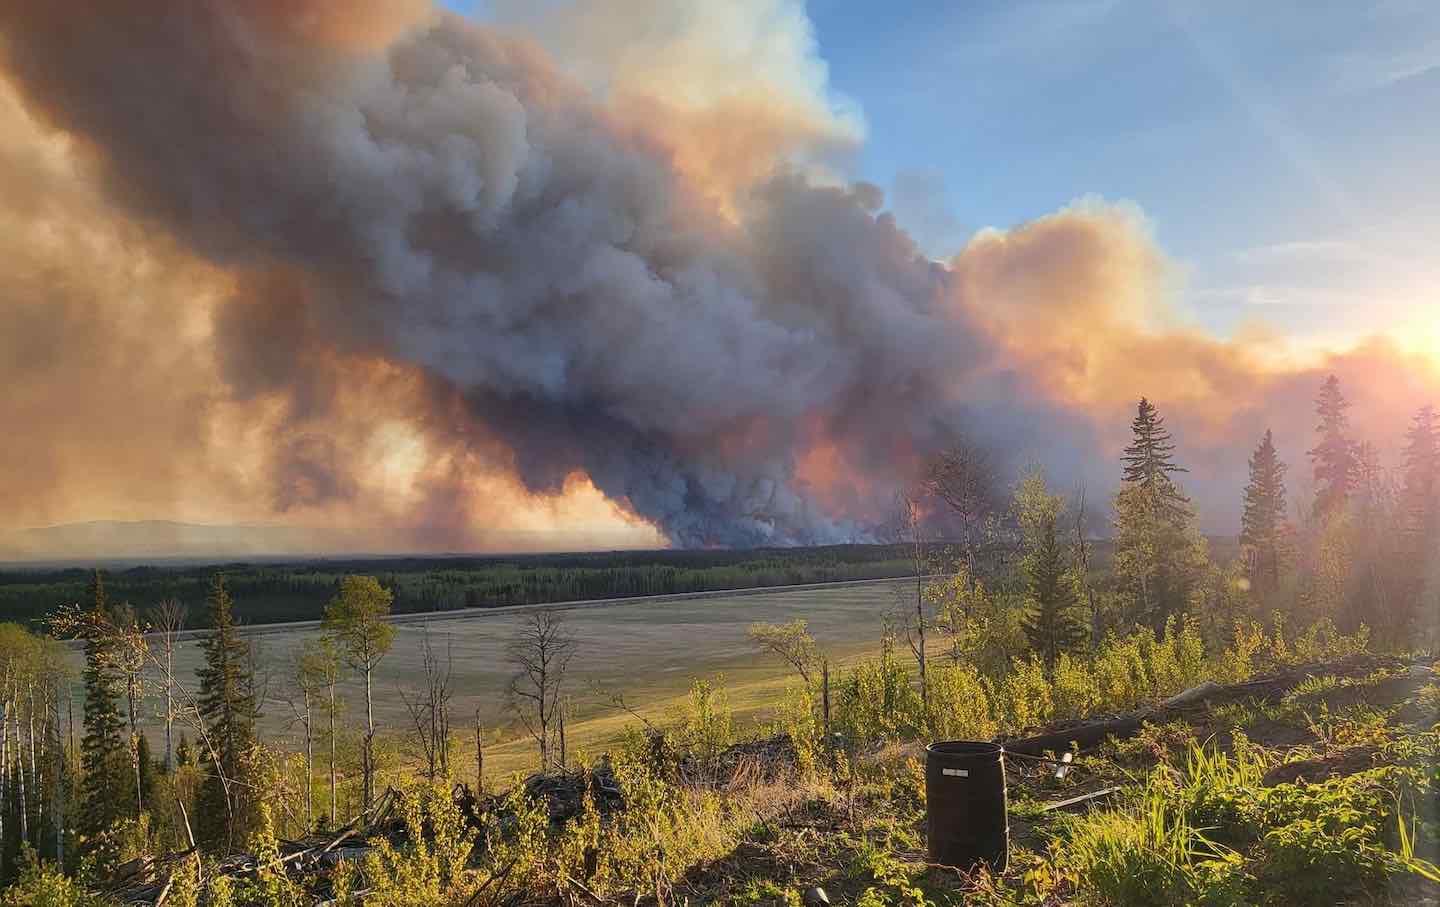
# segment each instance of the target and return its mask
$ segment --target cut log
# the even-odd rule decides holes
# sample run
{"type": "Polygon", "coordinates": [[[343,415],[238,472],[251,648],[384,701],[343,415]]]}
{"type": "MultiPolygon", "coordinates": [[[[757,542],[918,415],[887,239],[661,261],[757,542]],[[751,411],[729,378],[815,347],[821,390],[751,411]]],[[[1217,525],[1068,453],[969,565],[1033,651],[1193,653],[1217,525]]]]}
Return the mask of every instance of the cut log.
{"type": "Polygon", "coordinates": [[[1120,716],[1076,724],[1031,737],[1004,741],[1006,751],[1037,756],[1047,752],[1062,753],[1073,748],[1083,751],[1095,748],[1109,739],[1125,739],[1137,735],[1144,723],[1159,724],[1193,715],[1197,709],[1247,699],[1263,702],[1276,702],[1305,680],[1315,676],[1364,677],[1382,669],[1396,669],[1407,666],[1406,662],[1395,657],[1358,654],[1331,662],[1290,667],[1241,683],[1225,685],[1208,682],[1193,687],[1152,707],[1120,716]]]}

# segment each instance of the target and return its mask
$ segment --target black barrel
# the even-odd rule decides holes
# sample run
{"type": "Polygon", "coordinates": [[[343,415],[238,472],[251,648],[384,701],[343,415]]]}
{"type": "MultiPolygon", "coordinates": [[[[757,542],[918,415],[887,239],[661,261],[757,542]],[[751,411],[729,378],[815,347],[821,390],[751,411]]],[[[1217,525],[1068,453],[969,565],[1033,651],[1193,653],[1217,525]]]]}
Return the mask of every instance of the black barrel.
{"type": "Polygon", "coordinates": [[[1008,857],[1008,828],[1006,788],[1002,745],[986,742],[950,741],[933,743],[926,749],[926,788],[928,849],[930,862],[969,870],[982,862],[996,872],[1004,872],[1008,857]]]}

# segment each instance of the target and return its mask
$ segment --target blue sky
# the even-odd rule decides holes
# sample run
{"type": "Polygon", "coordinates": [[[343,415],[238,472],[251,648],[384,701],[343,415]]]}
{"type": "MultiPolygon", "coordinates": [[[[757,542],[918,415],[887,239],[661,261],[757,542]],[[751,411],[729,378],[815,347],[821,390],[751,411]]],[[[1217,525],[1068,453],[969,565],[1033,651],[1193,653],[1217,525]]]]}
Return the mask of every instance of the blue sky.
{"type": "Polygon", "coordinates": [[[807,8],[834,92],[858,104],[867,120],[869,137],[854,166],[855,175],[886,187],[897,212],[935,255],[956,249],[976,227],[1013,225],[1089,195],[1136,202],[1151,218],[1159,241],[1185,274],[1184,304],[1195,322],[1219,334],[1231,334],[1258,319],[1306,343],[1344,341],[1378,329],[1404,335],[1433,330],[1430,341],[1440,349],[1440,279],[1434,240],[1440,228],[1440,3],[1435,0],[996,0],[904,0],[882,5],[844,0],[810,0],[807,8]]]}

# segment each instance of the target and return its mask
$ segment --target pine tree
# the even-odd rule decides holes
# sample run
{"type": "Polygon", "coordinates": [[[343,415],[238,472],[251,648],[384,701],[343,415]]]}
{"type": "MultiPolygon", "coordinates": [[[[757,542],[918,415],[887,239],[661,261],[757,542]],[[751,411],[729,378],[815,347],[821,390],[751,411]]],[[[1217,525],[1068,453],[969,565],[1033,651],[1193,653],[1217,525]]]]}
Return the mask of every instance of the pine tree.
{"type": "Polygon", "coordinates": [[[1344,508],[1354,487],[1358,465],[1355,445],[1348,435],[1349,427],[1347,411],[1351,405],[1341,391],[1338,379],[1333,373],[1325,379],[1316,402],[1316,411],[1320,421],[1316,429],[1319,439],[1316,447],[1308,452],[1313,465],[1313,472],[1317,488],[1313,514],[1322,521],[1344,508]]]}
{"type": "Polygon", "coordinates": [[[91,582],[92,617],[85,641],[85,665],[82,676],[84,688],[84,733],[81,746],[83,778],[78,827],[82,852],[94,855],[104,862],[116,855],[108,852],[106,833],[115,822],[126,816],[134,798],[131,764],[119,702],[123,685],[115,659],[115,640],[112,632],[113,614],[106,595],[102,576],[97,569],[91,582]]]}
{"type": "Polygon", "coordinates": [[[1023,628],[1032,648],[1041,655],[1048,673],[1053,671],[1060,654],[1079,648],[1086,639],[1085,623],[1079,612],[1079,603],[1069,557],[1060,541],[1058,524],[1065,505],[1063,497],[1049,494],[1043,477],[1036,471],[1023,480],[1017,493],[1017,515],[1021,524],[1024,546],[1021,568],[1025,581],[1027,603],[1030,609],[1024,620],[1023,628]]]}
{"type": "Polygon", "coordinates": [[[200,835],[208,845],[228,848],[243,837],[249,801],[243,794],[243,774],[244,756],[254,741],[254,725],[258,715],[248,645],[239,635],[223,573],[214,575],[208,601],[211,630],[201,642],[204,664],[196,671],[201,685],[198,701],[200,717],[205,723],[212,753],[205,753],[203,761],[206,771],[199,793],[200,835]]]}
{"type": "Polygon", "coordinates": [[[178,768],[192,764],[193,758],[189,741],[186,735],[182,732],[176,747],[175,756],[175,766],[178,768]]]}
{"type": "Polygon", "coordinates": [[[1244,491],[1244,505],[1240,540],[1251,566],[1250,579],[1252,586],[1265,593],[1272,594],[1278,589],[1285,541],[1287,535],[1285,474],[1288,466],[1279,460],[1271,431],[1267,430],[1262,440],[1249,461],[1250,479],[1244,491]]]}
{"type": "Polygon", "coordinates": [[[1116,548],[1114,570],[1122,591],[1130,600],[1130,619],[1147,623],[1159,631],[1170,616],[1186,611],[1208,568],[1208,547],[1198,532],[1191,503],[1171,476],[1187,471],[1173,461],[1174,444],[1161,416],[1148,399],[1141,399],[1132,427],[1135,439],[1125,451],[1122,487],[1115,500],[1116,548]]]}

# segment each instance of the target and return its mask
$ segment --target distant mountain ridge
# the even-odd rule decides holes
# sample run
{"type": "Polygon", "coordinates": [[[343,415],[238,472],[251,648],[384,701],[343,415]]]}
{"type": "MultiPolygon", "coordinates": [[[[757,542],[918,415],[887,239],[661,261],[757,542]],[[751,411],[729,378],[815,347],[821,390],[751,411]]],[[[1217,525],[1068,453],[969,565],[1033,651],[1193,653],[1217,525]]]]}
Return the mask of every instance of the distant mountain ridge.
{"type": "Polygon", "coordinates": [[[158,557],[179,558],[278,555],[303,551],[316,540],[314,531],[275,526],[198,524],[163,520],[124,521],[99,520],[4,532],[0,532],[0,559],[13,560],[158,557]]]}
{"type": "Polygon", "coordinates": [[[373,529],[323,529],[257,524],[205,524],[163,520],[99,520],[0,532],[0,562],[36,562],[294,558],[308,556],[472,553],[479,549],[496,552],[559,551],[634,548],[627,540],[591,533],[494,533],[469,549],[454,549],[452,532],[373,529]]]}

